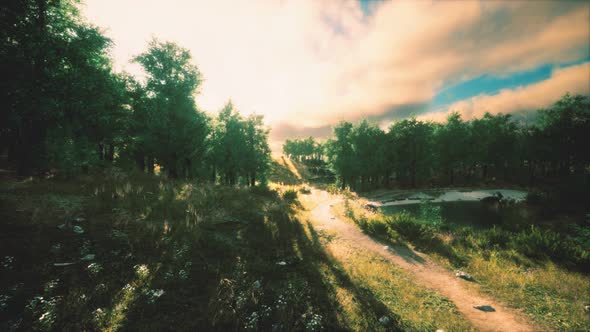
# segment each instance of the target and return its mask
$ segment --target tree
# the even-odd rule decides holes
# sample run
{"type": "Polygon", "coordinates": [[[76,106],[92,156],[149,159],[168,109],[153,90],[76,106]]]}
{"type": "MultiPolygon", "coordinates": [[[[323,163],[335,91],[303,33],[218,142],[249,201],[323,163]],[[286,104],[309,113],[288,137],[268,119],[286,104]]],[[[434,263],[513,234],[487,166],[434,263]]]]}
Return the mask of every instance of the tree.
{"type": "Polygon", "coordinates": [[[512,121],[511,115],[507,114],[501,114],[493,115],[487,113],[480,119],[476,119],[472,121],[472,129],[473,133],[470,145],[476,149],[472,152],[482,167],[482,179],[488,179],[490,167],[502,171],[505,180],[508,180],[509,169],[514,166],[517,156],[517,145],[515,144],[517,137],[517,127],[516,123],[512,121]]]}
{"type": "Polygon", "coordinates": [[[16,160],[18,175],[29,175],[36,171],[41,172],[53,166],[69,171],[84,169],[97,164],[100,159],[113,159],[115,143],[120,136],[126,113],[122,106],[125,102],[119,78],[113,74],[108,55],[108,49],[111,43],[97,28],[86,23],[80,18],[75,1],[22,0],[9,2],[0,9],[0,21],[4,23],[0,33],[2,45],[0,55],[2,82],[2,133],[3,145],[8,147],[11,160],[16,160]],[[107,146],[106,150],[99,151],[98,145],[107,146]]]}
{"type": "Polygon", "coordinates": [[[455,170],[465,164],[469,157],[468,141],[469,139],[469,130],[467,124],[463,121],[458,113],[453,113],[447,117],[447,122],[438,126],[435,132],[435,140],[438,160],[441,167],[448,175],[450,184],[454,186],[455,178],[455,170]]]}
{"type": "Polygon", "coordinates": [[[232,103],[228,102],[224,108],[219,113],[211,140],[212,148],[212,159],[214,163],[214,172],[219,172],[224,183],[228,185],[237,185],[241,177],[249,185],[254,186],[257,179],[263,179],[264,174],[268,168],[270,159],[270,149],[268,145],[268,130],[264,125],[262,116],[253,115],[245,119],[237,112],[232,103]]]}
{"type": "Polygon", "coordinates": [[[388,133],[389,143],[394,152],[395,160],[395,167],[398,178],[405,179],[409,179],[411,187],[415,187],[419,177],[425,178],[429,173],[433,159],[433,136],[434,126],[430,123],[423,122],[413,119],[399,121],[391,126],[388,133]]]}
{"type": "Polygon", "coordinates": [[[588,142],[590,142],[590,99],[586,96],[579,95],[573,96],[567,94],[549,108],[540,110],[537,125],[534,129],[536,140],[541,147],[540,159],[544,160],[550,163],[553,169],[558,171],[561,176],[568,176],[572,171],[576,173],[583,173],[584,169],[590,162],[590,153],[588,147],[588,142]]]}
{"type": "Polygon", "coordinates": [[[327,147],[329,162],[333,171],[339,175],[341,188],[345,189],[347,185],[347,181],[353,182],[354,178],[354,151],[350,140],[350,136],[353,126],[350,122],[342,122],[333,129],[335,138],[328,140],[327,147]]]}
{"type": "Polygon", "coordinates": [[[150,42],[147,51],[135,57],[135,61],[141,64],[148,76],[144,87],[146,97],[142,105],[153,110],[148,112],[150,124],[147,126],[150,139],[146,141],[148,154],[151,153],[167,172],[170,177],[176,178],[180,175],[187,177],[192,177],[191,171],[198,167],[194,163],[203,161],[205,152],[205,139],[209,133],[208,120],[207,116],[196,109],[193,96],[201,81],[197,67],[191,64],[191,57],[189,51],[171,42],[160,42],[155,39],[150,42]]]}
{"type": "Polygon", "coordinates": [[[263,177],[269,166],[270,158],[270,149],[268,143],[268,137],[269,131],[264,125],[262,116],[258,115],[252,115],[245,120],[245,141],[245,157],[242,163],[242,168],[244,173],[249,179],[250,186],[255,186],[257,179],[263,177]]]}

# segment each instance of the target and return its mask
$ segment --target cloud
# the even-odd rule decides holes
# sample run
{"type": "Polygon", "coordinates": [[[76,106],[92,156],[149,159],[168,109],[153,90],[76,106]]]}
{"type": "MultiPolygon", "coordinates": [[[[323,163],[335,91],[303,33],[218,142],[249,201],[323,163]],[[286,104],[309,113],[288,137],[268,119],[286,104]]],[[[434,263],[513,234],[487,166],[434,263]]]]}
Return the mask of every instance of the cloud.
{"type": "Polygon", "coordinates": [[[180,0],[158,1],[88,0],[84,12],[90,20],[103,27],[116,44],[113,54],[118,67],[137,73],[138,68],[126,63],[133,56],[143,51],[152,35],[165,40],[172,40],[189,49],[204,78],[197,104],[202,109],[215,113],[230,98],[241,112],[263,114],[267,122],[273,126],[273,137],[284,137],[288,127],[307,128],[323,128],[339,121],[367,117],[385,121],[403,116],[410,105],[428,105],[432,98],[447,85],[486,74],[503,75],[534,68],[547,63],[558,64],[573,61],[590,56],[590,4],[584,2],[496,1],[386,1],[372,6],[370,16],[364,14],[358,1],[277,1],[255,0],[199,1],[180,0]]]}
{"type": "Polygon", "coordinates": [[[533,84],[512,89],[505,89],[496,94],[492,95],[483,94],[464,100],[456,102],[449,106],[448,110],[424,114],[417,118],[424,120],[431,120],[437,122],[444,121],[451,112],[457,112],[466,120],[482,117],[487,111],[492,114],[505,113],[517,113],[525,111],[532,111],[547,107],[554,103],[567,92],[574,94],[590,95],[590,61],[582,64],[568,67],[555,69],[550,78],[533,84]]]}

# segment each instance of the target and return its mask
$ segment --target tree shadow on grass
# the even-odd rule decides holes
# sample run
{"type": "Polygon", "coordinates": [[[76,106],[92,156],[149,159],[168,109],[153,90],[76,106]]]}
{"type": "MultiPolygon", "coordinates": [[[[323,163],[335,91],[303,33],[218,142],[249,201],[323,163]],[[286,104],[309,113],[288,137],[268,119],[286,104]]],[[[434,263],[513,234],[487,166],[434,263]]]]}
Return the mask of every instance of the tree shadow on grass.
{"type": "Polygon", "coordinates": [[[308,220],[306,225],[311,237],[306,244],[311,254],[316,257],[318,263],[326,265],[335,278],[338,285],[344,288],[353,295],[361,309],[361,313],[365,316],[365,321],[370,320],[378,322],[380,318],[385,316],[389,318],[390,322],[385,326],[387,330],[396,331],[401,331],[399,316],[390,310],[385,304],[378,300],[376,295],[369,289],[358,285],[353,282],[340,263],[326,251],[320,240],[319,235],[308,220]]]}
{"type": "MultiPolygon", "coordinates": [[[[125,184],[101,185],[102,193],[92,197],[93,187],[89,183],[83,195],[90,195],[89,203],[81,210],[86,216],[83,236],[55,228],[64,221],[63,211],[47,217],[44,223],[27,223],[29,215],[4,226],[13,239],[0,246],[7,255],[14,254],[18,263],[13,274],[2,280],[4,289],[19,281],[24,284],[18,298],[10,300],[8,310],[3,312],[3,321],[14,323],[20,319],[20,329],[36,329],[49,316],[53,321],[47,324],[48,329],[67,330],[93,330],[107,328],[126,330],[207,330],[232,331],[245,329],[294,331],[313,327],[314,321],[329,330],[351,330],[343,318],[346,314],[337,298],[337,290],[330,280],[351,293],[357,301],[365,320],[377,327],[379,317],[388,316],[392,321],[390,329],[397,330],[397,316],[389,311],[370,291],[355,284],[336,261],[327,254],[310,225],[305,228],[297,218],[295,204],[275,194],[255,195],[243,189],[217,187],[209,191],[199,188],[203,193],[191,208],[180,203],[176,197],[182,194],[182,184],[163,185],[157,180],[152,183],[133,183],[124,190],[125,184]],[[43,296],[45,300],[58,299],[52,308],[43,302],[34,309],[24,308],[36,296],[43,296]],[[184,218],[191,211],[205,211],[197,223],[184,218]],[[80,262],[82,247],[96,256],[92,261],[80,262]],[[51,263],[74,260],[76,264],[62,268],[53,267],[51,263]],[[52,245],[62,244],[61,254],[50,254],[52,245]],[[47,291],[43,289],[53,280],[57,280],[58,288],[47,291]],[[96,263],[101,267],[97,273],[91,272],[90,265],[96,263]],[[17,278],[16,272],[28,271],[25,278],[17,278]],[[148,211],[148,219],[135,219],[148,211]],[[52,314],[39,321],[51,309],[52,314]]],[[[60,195],[58,184],[51,192],[60,195]]],[[[38,195],[45,195],[49,190],[42,189],[38,195]]],[[[23,199],[32,199],[29,190],[23,199]]],[[[3,216],[9,209],[3,204],[3,216]]]]}

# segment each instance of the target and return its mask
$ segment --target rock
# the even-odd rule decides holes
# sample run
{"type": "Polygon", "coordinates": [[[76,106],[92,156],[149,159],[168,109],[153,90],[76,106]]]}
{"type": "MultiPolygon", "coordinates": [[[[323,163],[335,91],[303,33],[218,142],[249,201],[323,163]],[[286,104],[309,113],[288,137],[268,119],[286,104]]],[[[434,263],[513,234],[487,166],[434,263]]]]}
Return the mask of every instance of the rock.
{"type": "Polygon", "coordinates": [[[257,280],[253,283],[253,287],[256,289],[260,289],[262,286],[261,282],[259,281],[261,280],[257,280]]]}
{"type": "Polygon", "coordinates": [[[384,326],[390,325],[389,324],[391,320],[388,316],[381,316],[383,317],[379,318],[379,323],[384,326]]]}
{"type": "Polygon", "coordinates": [[[311,194],[311,190],[308,188],[304,187],[299,190],[300,193],[308,195],[311,194]]]}
{"type": "Polygon", "coordinates": [[[389,250],[389,246],[384,246],[383,249],[388,250],[389,250]]]}
{"type": "Polygon", "coordinates": [[[79,226],[74,226],[73,229],[74,232],[78,234],[83,234],[84,232],[83,228],[79,226]]]}
{"type": "Polygon", "coordinates": [[[499,198],[495,196],[487,196],[489,197],[485,197],[480,200],[482,203],[489,204],[496,204],[500,202],[500,198],[499,198]]]}
{"type": "Polygon", "coordinates": [[[90,261],[95,259],[95,254],[88,254],[86,255],[80,259],[83,261],[90,261]]]}
{"type": "Polygon", "coordinates": [[[53,265],[57,267],[61,267],[68,266],[76,264],[75,262],[66,262],[62,263],[54,263],[53,265]]]}
{"type": "Polygon", "coordinates": [[[379,209],[378,208],[375,204],[370,203],[365,205],[364,204],[364,208],[369,211],[374,212],[375,212],[379,209]]]}
{"type": "Polygon", "coordinates": [[[446,332],[442,329],[438,329],[434,332],[446,332]]]}
{"type": "Polygon", "coordinates": [[[479,306],[474,306],[474,308],[485,312],[495,312],[496,310],[492,307],[488,305],[483,305],[479,306]]]}
{"type": "Polygon", "coordinates": [[[457,271],[455,276],[461,278],[465,280],[472,281],[474,280],[472,276],[462,271],[457,271]]]}

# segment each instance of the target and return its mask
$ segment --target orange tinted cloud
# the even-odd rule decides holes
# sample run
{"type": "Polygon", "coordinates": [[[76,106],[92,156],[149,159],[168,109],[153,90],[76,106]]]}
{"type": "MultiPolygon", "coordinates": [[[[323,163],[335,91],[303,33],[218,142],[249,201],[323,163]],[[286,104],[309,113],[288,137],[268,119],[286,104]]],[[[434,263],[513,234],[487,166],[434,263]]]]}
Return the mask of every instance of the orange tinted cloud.
{"type": "Polygon", "coordinates": [[[395,107],[428,103],[444,86],[486,74],[505,75],[549,63],[559,64],[590,56],[590,4],[582,2],[554,1],[389,1],[376,3],[371,16],[364,15],[357,1],[325,1],[303,0],[284,1],[246,0],[209,1],[177,0],[162,1],[88,0],[84,11],[90,20],[103,27],[116,44],[112,52],[118,67],[137,73],[137,68],[127,63],[132,56],[143,51],[152,35],[162,39],[175,41],[191,51],[204,79],[197,101],[199,108],[216,113],[230,97],[241,112],[263,114],[267,122],[279,130],[286,127],[319,128],[344,120],[390,115],[395,118],[395,107]]]}
{"type": "Polygon", "coordinates": [[[554,70],[550,78],[533,84],[512,89],[505,89],[494,95],[489,95],[483,94],[464,100],[456,102],[449,106],[447,111],[435,112],[422,115],[419,118],[423,120],[430,120],[438,122],[444,121],[451,112],[457,112],[462,115],[463,119],[467,120],[481,117],[487,112],[492,114],[503,113],[511,113],[525,111],[537,110],[551,105],[567,92],[574,94],[590,95],[590,61],[586,63],[569,67],[554,70]]]}

